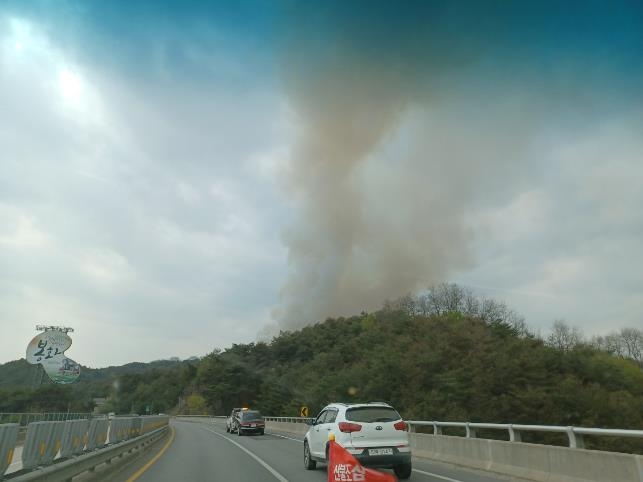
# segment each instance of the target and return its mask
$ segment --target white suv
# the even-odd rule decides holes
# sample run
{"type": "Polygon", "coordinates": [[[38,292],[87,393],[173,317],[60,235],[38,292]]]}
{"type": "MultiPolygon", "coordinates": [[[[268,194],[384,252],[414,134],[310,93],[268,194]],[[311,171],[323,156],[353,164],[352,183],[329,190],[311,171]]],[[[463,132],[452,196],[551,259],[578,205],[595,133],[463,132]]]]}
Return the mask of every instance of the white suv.
{"type": "Polygon", "coordinates": [[[317,462],[327,462],[329,434],[335,434],[335,440],[365,466],[392,468],[399,479],[409,479],[412,469],[410,447],[406,424],[396,410],[388,404],[380,402],[355,404],[333,403],[326,406],[312,423],[304,439],[304,465],[307,470],[315,470],[317,462]]]}

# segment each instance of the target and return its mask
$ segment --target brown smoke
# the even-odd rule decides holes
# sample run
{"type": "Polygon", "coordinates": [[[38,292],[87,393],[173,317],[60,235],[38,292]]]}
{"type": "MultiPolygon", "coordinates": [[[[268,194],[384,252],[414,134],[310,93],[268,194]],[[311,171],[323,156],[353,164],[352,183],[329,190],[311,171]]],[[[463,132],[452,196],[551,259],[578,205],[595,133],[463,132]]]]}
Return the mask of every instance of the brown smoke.
{"type": "Polygon", "coordinates": [[[497,172],[511,172],[525,148],[521,130],[530,128],[522,119],[531,116],[519,105],[480,105],[488,111],[471,119],[471,104],[450,91],[450,79],[445,70],[435,69],[409,45],[417,40],[411,32],[400,38],[363,28],[356,35],[351,22],[333,26],[333,34],[321,40],[311,38],[300,17],[298,27],[290,39],[284,76],[289,100],[297,117],[298,137],[292,151],[287,187],[298,212],[296,222],[287,232],[284,239],[289,251],[289,277],[282,291],[282,306],[273,313],[282,327],[297,327],[332,316],[349,315],[381,306],[384,301],[447,279],[449,274],[470,264],[469,235],[465,220],[467,210],[481,189],[497,186],[497,172]],[[494,127],[488,126],[487,117],[495,114],[502,113],[494,127]],[[515,133],[507,139],[506,130],[515,133]]]}

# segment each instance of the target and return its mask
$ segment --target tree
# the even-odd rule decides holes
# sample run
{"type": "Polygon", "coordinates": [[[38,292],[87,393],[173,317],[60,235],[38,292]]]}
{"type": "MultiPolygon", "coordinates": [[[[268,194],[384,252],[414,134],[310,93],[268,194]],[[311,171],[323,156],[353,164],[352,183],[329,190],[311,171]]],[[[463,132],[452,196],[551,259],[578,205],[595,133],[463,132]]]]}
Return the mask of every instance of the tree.
{"type": "Polygon", "coordinates": [[[207,410],[206,409],[206,402],[205,398],[197,394],[193,394],[187,397],[186,403],[188,414],[193,415],[199,415],[206,414],[207,410]]]}
{"type": "Polygon", "coordinates": [[[643,331],[632,328],[625,328],[620,331],[620,337],[625,350],[626,356],[636,361],[639,365],[643,366],[643,331]]]}
{"type": "Polygon", "coordinates": [[[614,332],[605,336],[594,336],[590,342],[591,346],[615,356],[623,358],[629,358],[635,361],[643,368],[643,331],[638,329],[630,328],[623,328],[618,332],[614,332]]]}
{"type": "Polygon", "coordinates": [[[580,345],[583,341],[583,336],[581,331],[576,327],[571,327],[564,322],[564,320],[556,320],[552,327],[552,333],[547,338],[547,345],[562,351],[569,351],[580,345]]]}

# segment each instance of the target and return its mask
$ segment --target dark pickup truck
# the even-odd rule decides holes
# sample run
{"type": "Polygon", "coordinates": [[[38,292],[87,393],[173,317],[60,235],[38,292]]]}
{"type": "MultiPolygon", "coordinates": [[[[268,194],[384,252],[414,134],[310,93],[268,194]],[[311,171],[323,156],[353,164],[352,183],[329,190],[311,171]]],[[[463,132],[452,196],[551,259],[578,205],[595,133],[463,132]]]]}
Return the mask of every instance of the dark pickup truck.
{"type": "Polygon", "coordinates": [[[258,433],[259,435],[263,435],[265,430],[265,422],[263,417],[259,411],[253,410],[243,410],[236,413],[235,420],[235,430],[239,436],[243,435],[245,433],[258,433]]]}

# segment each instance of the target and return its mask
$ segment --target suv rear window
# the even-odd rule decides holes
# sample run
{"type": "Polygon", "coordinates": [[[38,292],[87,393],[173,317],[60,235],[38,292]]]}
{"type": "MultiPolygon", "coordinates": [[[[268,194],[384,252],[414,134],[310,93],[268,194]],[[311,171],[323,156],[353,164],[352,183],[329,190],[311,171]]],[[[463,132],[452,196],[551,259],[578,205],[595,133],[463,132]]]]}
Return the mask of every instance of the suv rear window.
{"type": "Polygon", "coordinates": [[[379,422],[389,422],[399,420],[402,418],[397,411],[390,407],[358,407],[354,408],[351,408],[346,411],[346,420],[356,422],[368,423],[379,422]]]}
{"type": "Polygon", "coordinates": [[[246,412],[242,412],[241,417],[244,421],[249,420],[259,420],[263,418],[260,412],[256,411],[244,411],[246,412]]]}

